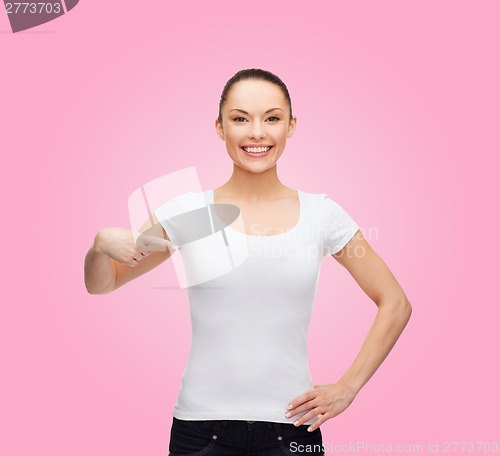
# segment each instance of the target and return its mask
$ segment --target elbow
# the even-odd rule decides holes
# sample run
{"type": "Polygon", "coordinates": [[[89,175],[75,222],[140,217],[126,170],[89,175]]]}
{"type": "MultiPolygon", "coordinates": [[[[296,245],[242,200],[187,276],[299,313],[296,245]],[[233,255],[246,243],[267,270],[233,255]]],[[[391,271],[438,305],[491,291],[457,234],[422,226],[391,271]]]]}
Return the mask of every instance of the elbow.
{"type": "Polygon", "coordinates": [[[412,311],[412,307],[411,304],[405,294],[403,296],[393,301],[396,303],[395,307],[399,313],[405,316],[409,319],[411,316],[412,311]]]}
{"type": "Polygon", "coordinates": [[[91,295],[98,294],[94,288],[90,285],[90,281],[87,281],[87,279],[85,276],[84,281],[85,288],[87,292],[87,293],[91,295]]]}
{"type": "Polygon", "coordinates": [[[409,321],[412,313],[412,306],[408,299],[404,296],[397,299],[388,299],[378,303],[379,310],[383,309],[388,312],[392,314],[397,315],[402,320],[404,320],[405,324],[409,321]]]}
{"type": "Polygon", "coordinates": [[[89,295],[95,295],[102,294],[97,292],[97,291],[87,287],[86,285],[86,290],[89,295]]]}
{"type": "Polygon", "coordinates": [[[86,290],[89,295],[101,295],[108,294],[114,291],[115,288],[113,287],[100,290],[98,289],[94,289],[85,284],[85,286],[86,290]]]}
{"type": "Polygon", "coordinates": [[[404,298],[398,301],[398,305],[396,307],[396,311],[399,318],[403,325],[404,326],[406,326],[411,317],[412,312],[412,308],[411,304],[407,298],[406,299],[406,295],[404,298]]]}
{"type": "Polygon", "coordinates": [[[87,293],[90,295],[99,295],[104,293],[97,292],[99,291],[88,289],[87,287],[87,293]]]}
{"type": "Polygon", "coordinates": [[[412,308],[411,303],[406,298],[402,306],[404,314],[405,314],[406,318],[406,322],[408,322],[410,320],[412,312],[412,308]]]}
{"type": "Polygon", "coordinates": [[[91,295],[96,294],[89,285],[86,280],[84,281],[86,292],[87,290],[87,293],[91,295]]]}

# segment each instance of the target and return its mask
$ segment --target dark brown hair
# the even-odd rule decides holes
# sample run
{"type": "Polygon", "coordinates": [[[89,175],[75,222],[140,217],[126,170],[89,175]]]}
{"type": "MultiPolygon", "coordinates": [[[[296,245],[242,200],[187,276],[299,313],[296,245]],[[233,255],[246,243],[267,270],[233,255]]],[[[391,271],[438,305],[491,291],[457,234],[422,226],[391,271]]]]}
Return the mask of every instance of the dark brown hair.
{"type": "Polygon", "coordinates": [[[260,69],[253,68],[251,69],[244,69],[239,71],[229,79],[225,85],[220,98],[218,120],[222,125],[222,107],[226,102],[230,90],[234,84],[240,81],[250,79],[262,80],[270,82],[276,85],[281,89],[290,109],[290,121],[293,119],[291,99],[287,87],[279,77],[268,71],[260,69]]]}

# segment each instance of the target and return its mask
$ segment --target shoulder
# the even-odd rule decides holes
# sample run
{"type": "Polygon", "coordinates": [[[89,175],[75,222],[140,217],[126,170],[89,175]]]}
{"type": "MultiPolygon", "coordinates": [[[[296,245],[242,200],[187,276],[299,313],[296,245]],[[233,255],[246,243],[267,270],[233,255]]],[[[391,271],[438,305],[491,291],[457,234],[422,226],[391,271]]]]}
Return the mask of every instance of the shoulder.
{"type": "Polygon", "coordinates": [[[195,192],[189,191],[171,197],[165,202],[155,209],[154,213],[163,217],[172,217],[183,214],[190,211],[204,207],[206,207],[206,201],[204,192],[195,192]]]}
{"type": "Polygon", "coordinates": [[[347,211],[341,203],[326,193],[318,193],[302,192],[306,205],[309,220],[313,220],[318,225],[324,227],[332,228],[336,229],[341,226],[357,226],[357,224],[351,215],[350,211],[347,211]]]}
{"type": "Polygon", "coordinates": [[[335,200],[331,198],[328,194],[324,193],[314,193],[308,192],[301,190],[301,196],[304,201],[309,208],[317,214],[323,214],[334,211],[341,207],[339,203],[335,200]]]}
{"type": "Polygon", "coordinates": [[[162,226],[168,237],[174,244],[179,245],[189,242],[204,218],[204,214],[199,209],[207,209],[207,205],[204,192],[195,192],[189,191],[171,197],[153,211],[158,221],[162,226]]]}

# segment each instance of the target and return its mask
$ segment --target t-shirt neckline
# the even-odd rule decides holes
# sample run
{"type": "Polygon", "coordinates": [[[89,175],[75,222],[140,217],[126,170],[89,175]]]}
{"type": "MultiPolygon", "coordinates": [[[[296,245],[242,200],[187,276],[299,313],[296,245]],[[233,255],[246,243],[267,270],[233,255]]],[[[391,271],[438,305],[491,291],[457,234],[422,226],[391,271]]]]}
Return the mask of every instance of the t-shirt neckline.
{"type": "MultiPolygon", "coordinates": [[[[265,238],[276,238],[281,237],[292,234],[299,229],[299,227],[302,223],[304,212],[304,199],[303,194],[301,190],[297,189],[297,192],[299,200],[299,217],[297,222],[294,227],[282,233],[271,235],[255,235],[244,233],[238,230],[233,229],[229,226],[225,227],[230,231],[245,237],[258,239],[265,238]]],[[[209,197],[209,202],[214,205],[214,189],[210,189],[205,192],[209,197]]]]}

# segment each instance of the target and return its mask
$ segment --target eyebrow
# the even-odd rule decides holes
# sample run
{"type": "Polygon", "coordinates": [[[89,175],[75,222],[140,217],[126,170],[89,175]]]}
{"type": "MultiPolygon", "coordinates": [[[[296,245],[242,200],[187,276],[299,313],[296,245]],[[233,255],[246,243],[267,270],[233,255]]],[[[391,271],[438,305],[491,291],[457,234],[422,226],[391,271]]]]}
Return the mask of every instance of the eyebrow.
{"type": "MultiPolygon", "coordinates": [[[[232,109],[231,108],[230,112],[234,110],[236,110],[248,115],[249,113],[243,110],[236,108],[232,109]]],[[[269,113],[270,112],[278,109],[284,111],[280,108],[273,108],[271,109],[266,111],[265,114],[269,113]]]]}

